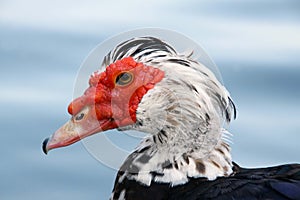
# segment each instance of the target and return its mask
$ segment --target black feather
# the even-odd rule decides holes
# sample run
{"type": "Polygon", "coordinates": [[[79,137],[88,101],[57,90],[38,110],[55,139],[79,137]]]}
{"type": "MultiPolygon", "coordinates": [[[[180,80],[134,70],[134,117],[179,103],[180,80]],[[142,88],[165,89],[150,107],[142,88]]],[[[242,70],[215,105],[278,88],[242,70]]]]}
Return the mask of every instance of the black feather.
{"type": "Polygon", "coordinates": [[[249,169],[241,168],[235,164],[233,165],[234,175],[227,177],[220,177],[213,181],[209,181],[204,178],[191,178],[186,184],[173,187],[166,183],[160,183],[152,182],[150,186],[146,186],[139,183],[134,180],[125,178],[120,184],[117,177],[114,188],[114,199],[118,199],[119,196],[122,190],[125,189],[125,198],[132,200],[140,199],[147,200],[161,200],[165,199],[174,200],[195,200],[206,199],[227,200],[232,199],[259,200],[264,199],[287,200],[300,200],[300,164],[283,165],[274,167],[266,168],[249,169]]]}

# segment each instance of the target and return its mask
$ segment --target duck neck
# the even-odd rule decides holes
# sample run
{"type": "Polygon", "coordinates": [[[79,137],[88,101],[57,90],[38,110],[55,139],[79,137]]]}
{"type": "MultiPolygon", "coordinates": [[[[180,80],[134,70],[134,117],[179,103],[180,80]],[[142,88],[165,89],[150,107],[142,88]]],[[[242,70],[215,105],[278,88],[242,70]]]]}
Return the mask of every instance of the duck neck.
{"type": "MultiPolygon", "coordinates": [[[[195,137],[188,137],[189,133],[179,133],[176,135],[167,132],[167,131],[163,129],[156,134],[144,139],[135,151],[129,155],[120,170],[125,172],[123,175],[130,179],[134,179],[144,185],[151,185],[151,182],[168,183],[173,186],[186,183],[191,178],[196,178],[203,177],[209,180],[213,180],[218,177],[229,176],[232,172],[232,164],[230,150],[230,146],[220,137],[217,140],[203,134],[195,135],[195,137]]],[[[219,131],[221,137],[222,135],[228,133],[223,129],[219,131]]],[[[172,132],[172,129],[167,130],[172,132]]]]}

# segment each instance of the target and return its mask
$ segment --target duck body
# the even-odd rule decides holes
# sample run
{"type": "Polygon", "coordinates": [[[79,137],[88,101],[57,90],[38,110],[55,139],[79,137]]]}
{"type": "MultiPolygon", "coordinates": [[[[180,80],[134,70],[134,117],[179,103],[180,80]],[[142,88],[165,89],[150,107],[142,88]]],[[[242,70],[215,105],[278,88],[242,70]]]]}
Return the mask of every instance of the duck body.
{"type": "Polygon", "coordinates": [[[205,178],[190,178],[186,184],[180,185],[173,187],[166,183],[151,182],[151,186],[146,186],[139,183],[134,180],[124,179],[120,184],[118,181],[122,173],[123,172],[119,172],[114,187],[114,199],[118,199],[121,198],[134,200],[139,199],[148,200],[179,200],[199,200],[203,199],[226,200],[238,199],[255,200],[267,199],[282,200],[296,200],[300,199],[300,165],[296,164],[282,165],[273,167],[249,169],[239,167],[238,165],[234,163],[233,170],[234,173],[228,177],[220,177],[215,180],[210,181],[205,178]]]}

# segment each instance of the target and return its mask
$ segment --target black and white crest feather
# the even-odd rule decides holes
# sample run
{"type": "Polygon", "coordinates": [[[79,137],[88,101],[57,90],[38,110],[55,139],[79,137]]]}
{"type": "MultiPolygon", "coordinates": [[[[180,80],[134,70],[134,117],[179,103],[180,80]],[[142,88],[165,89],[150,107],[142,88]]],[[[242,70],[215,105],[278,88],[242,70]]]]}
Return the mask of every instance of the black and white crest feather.
{"type": "Polygon", "coordinates": [[[162,56],[166,56],[166,53],[175,55],[177,53],[176,52],[171,46],[164,42],[156,38],[152,37],[142,37],[138,38],[134,38],[124,42],[120,44],[106,55],[103,61],[102,66],[106,66],[112,63],[125,57],[133,57],[138,60],[141,60],[147,56],[149,56],[155,58],[162,56]]]}

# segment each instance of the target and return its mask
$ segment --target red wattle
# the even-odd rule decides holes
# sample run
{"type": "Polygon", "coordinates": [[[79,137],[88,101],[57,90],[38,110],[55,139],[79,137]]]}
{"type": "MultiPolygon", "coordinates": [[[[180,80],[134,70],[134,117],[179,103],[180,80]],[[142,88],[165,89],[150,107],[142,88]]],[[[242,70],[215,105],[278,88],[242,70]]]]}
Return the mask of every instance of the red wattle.
{"type": "Polygon", "coordinates": [[[71,115],[75,115],[86,106],[92,106],[95,110],[98,120],[110,119],[114,119],[118,126],[128,125],[136,122],[136,111],[140,102],[145,94],[154,87],[156,83],[160,82],[164,76],[164,72],[157,68],[150,66],[146,66],[140,62],[136,62],[131,56],[117,61],[106,67],[106,70],[100,73],[96,72],[92,75],[89,81],[90,87],[86,90],[82,96],[74,100],[68,107],[68,111],[71,115]],[[120,86],[116,83],[116,79],[119,74],[124,72],[128,72],[133,75],[133,80],[127,85],[120,86]]]}

